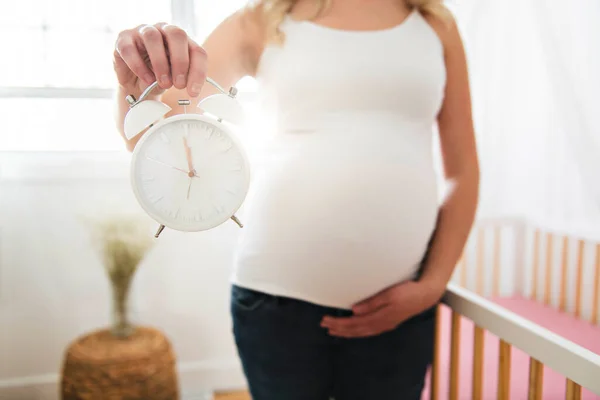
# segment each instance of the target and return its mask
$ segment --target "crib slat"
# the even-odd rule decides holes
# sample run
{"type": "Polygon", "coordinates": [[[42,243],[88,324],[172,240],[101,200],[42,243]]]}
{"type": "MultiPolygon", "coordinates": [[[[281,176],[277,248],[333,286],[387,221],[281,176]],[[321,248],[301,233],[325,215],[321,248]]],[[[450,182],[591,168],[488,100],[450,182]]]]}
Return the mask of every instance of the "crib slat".
{"type": "Polygon", "coordinates": [[[566,236],[563,237],[562,252],[561,268],[560,293],[560,302],[559,306],[560,310],[564,312],[566,311],[567,297],[567,278],[568,258],[568,254],[569,238],[566,236]]]}
{"type": "Polygon", "coordinates": [[[581,400],[581,386],[569,379],[567,379],[566,392],[566,400],[581,400]]]}
{"type": "Polygon", "coordinates": [[[441,317],[442,313],[441,307],[443,306],[438,305],[436,309],[435,337],[434,340],[434,354],[431,369],[430,396],[430,400],[438,400],[439,382],[440,373],[439,369],[441,364],[440,359],[441,334],[442,328],[441,329],[442,319],[441,317]]]}
{"type": "Polygon", "coordinates": [[[537,300],[538,286],[539,264],[539,258],[540,236],[540,231],[536,229],[534,234],[533,255],[533,262],[532,285],[532,299],[537,300]]]}
{"type": "Polygon", "coordinates": [[[542,400],[543,376],[543,368],[544,368],[542,363],[530,357],[529,377],[528,400],[542,400]]]}
{"type": "Polygon", "coordinates": [[[598,324],[598,304],[600,300],[600,243],[596,244],[595,265],[595,286],[594,284],[595,289],[593,293],[593,299],[591,320],[592,324],[598,324]]]}
{"type": "Polygon", "coordinates": [[[499,369],[497,393],[497,400],[509,400],[510,394],[510,380],[511,358],[511,345],[501,339],[500,343],[499,356],[499,369]]]}
{"type": "Polygon", "coordinates": [[[501,236],[501,230],[500,226],[496,226],[494,230],[494,237],[493,270],[493,286],[492,290],[493,296],[499,296],[500,274],[500,258],[501,236]]]}
{"type": "Polygon", "coordinates": [[[581,316],[581,302],[582,288],[583,266],[584,254],[585,244],[585,240],[579,240],[579,244],[577,260],[576,290],[575,309],[575,316],[579,319],[581,316]]]}
{"type": "Polygon", "coordinates": [[[472,393],[471,400],[481,400],[483,391],[483,367],[484,345],[484,329],[476,325],[474,328],[474,337],[473,360],[473,370],[472,393]]]}
{"type": "Polygon", "coordinates": [[[485,236],[485,232],[483,228],[478,228],[477,247],[477,254],[476,277],[477,277],[476,284],[476,293],[483,296],[484,288],[484,256],[485,236]]]}
{"type": "Polygon", "coordinates": [[[459,400],[458,394],[459,382],[460,358],[460,329],[461,315],[454,311],[452,311],[451,339],[450,368],[450,387],[449,400],[459,400]]]}
{"type": "Polygon", "coordinates": [[[549,306],[551,302],[552,284],[552,271],[553,249],[553,233],[547,233],[546,259],[545,287],[544,292],[544,303],[549,306]]]}

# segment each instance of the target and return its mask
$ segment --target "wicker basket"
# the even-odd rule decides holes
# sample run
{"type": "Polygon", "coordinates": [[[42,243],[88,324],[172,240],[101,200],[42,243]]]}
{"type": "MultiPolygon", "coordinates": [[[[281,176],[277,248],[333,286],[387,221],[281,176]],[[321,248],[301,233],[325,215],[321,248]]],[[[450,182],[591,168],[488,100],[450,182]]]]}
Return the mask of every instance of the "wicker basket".
{"type": "Polygon", "coordinates": [[[63,365],[61,381],[61,394],[63,400],[90,400],[95,399],[126,400],[179,400],[178,382],[175,367],[175,357],[170,343],[160,331],[146,327],[136,327],[132,335],[124,339],[114,337],[109,330],[96,331],[79,338],[68,347],[63,365]]]}

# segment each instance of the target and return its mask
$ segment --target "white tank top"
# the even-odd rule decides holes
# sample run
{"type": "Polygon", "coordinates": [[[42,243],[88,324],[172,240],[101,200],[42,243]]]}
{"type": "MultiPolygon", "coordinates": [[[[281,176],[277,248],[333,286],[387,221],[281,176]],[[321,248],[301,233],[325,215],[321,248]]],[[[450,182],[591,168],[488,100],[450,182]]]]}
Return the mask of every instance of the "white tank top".
{"type": "Polygon", "coordinates": [[[396,283],[415,277],[434,229],[439,208],[437,182],[433,159],[433,129],[443,98],[446,77],[442,44],[435,32],[418,11],[413,11],[402,23],[392,28],[374,31],[350,31],[324,27],[311,22],[286,19],[280,27],[286,35],[284,47],[270,46],[264,50],[256,77],[267,115],[274,120],[275,133],[268,143],[264,168],[253,182],[252,191],[244,207],[245,225],[236,251],[233,283],[243,287],[332,307],[346,308],[396,283]]]}

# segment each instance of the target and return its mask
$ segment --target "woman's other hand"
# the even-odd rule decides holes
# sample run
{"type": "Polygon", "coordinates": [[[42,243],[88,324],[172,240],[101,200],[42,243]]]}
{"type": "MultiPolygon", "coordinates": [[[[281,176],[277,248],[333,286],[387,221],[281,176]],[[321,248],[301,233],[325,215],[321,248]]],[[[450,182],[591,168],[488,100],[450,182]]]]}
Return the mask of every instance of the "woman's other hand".
{"type": "Polygon", "coordinates": [[[358,304],[353,307],[353,315],[349,317],[339,317],[327,316],[322,319],[321,326],[327,329],[330,335],[339,337],[352,338],[375,336],[392,330],[405,321],[423,312],[437,304],[445,292],[445,287],[440,286],[436,287],[424,282],[410,280],[393,286],[358,304]]]}

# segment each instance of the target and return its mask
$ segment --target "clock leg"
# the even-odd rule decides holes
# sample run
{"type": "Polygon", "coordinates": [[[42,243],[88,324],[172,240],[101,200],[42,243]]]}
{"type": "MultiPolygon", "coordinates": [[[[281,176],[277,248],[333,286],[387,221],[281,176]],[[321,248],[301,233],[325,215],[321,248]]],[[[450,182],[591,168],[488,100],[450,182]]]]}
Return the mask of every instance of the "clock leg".
{"type": "Polygon", "coordinates": [[[243,228],[243,225],[238,218],[234,215],[230,218],[241,228],[243,228]]]}
{"type": "Polygon", "coordinates": [[[161,234],[165,227],[165,226],[161,224],[158,229],[158,230],[155,235],[155,238],[158,238],[160,234],[161,234]]]}

